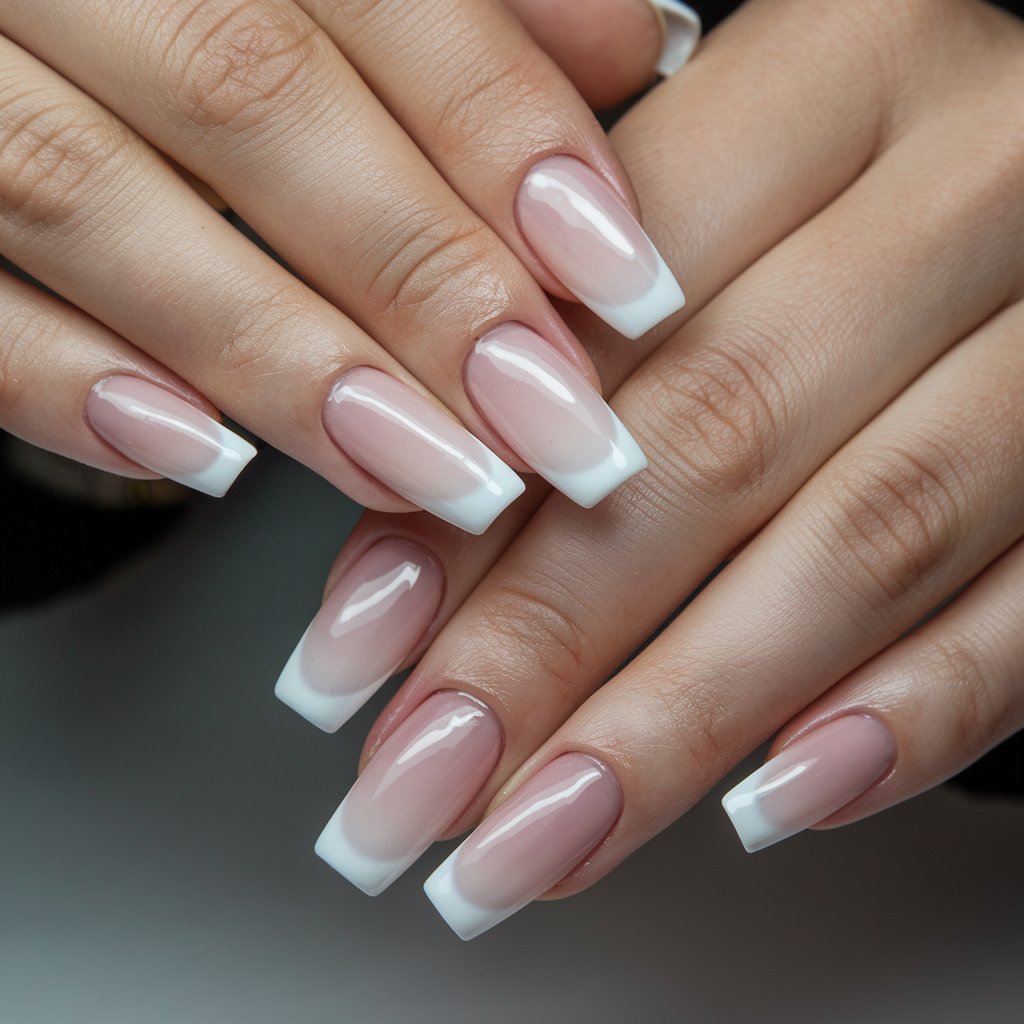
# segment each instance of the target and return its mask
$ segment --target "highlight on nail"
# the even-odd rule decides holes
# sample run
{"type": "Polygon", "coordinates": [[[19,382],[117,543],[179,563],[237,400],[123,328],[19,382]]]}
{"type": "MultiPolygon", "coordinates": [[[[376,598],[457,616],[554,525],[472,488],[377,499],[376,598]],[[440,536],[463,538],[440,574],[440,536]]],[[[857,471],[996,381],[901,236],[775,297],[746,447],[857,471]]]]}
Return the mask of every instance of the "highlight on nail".
{"type": "Polygon", "coordinates": [[[155,473],[211,496],[223,496],[257,452],[251,444],[179,396],[149,381],[129,375],[112,375],[95,384],[86,399],[84,413],[88,425],[112,447],[137,464],[155,473]]]}
{"type": "Polygon", "coordinates": [[[606,838],[621,814],[624,799],[616,775],[606,764],[587,754],[572,752],[561,755],[540,769],[491,814],[425,882],[425,893],[452,929],[463,939],[472,939],[518,911],[568,875],[606,838]]]}
{"type": "Polygon", "coordinates": [[[467,393],[484,418],[514,451],[546,480],[583,507],[592,507],[648,464],[645,455],[616,414],[581,373],[540,335],[520,323],[507,323],[494,328],[478,340],[465,361],[464,376],[467,393]]]}
{"type": "Polygon", "coordinates": [[[598,174],[575,157],[554,156],[539,162],[528,171],[514,201],[517,221],[526,240],[555,277],[587,307],[626,337],[636,339],[684,306],[686,299],[673,273],[624,202],[598,174]]]}
{"type": "Polygon", "coordinates": [[[847,714],[821,725],[792,743],[728,792],[722,799],[723,806],[747,852],[755,852],[781,841],[825,819],[858,797],[889,771],[895,756],[895,743],[887,727],[875,717],[859,714],[847,714]]]}
{"type": "Polygon", "coordinates": [[[376,542],[347,569],[304,634],[284,668],[275,687],[276,697],[327,733],[337,731],[393,675],[414,650],[432,622],[443,596],[444,576],[441,566],[423,546],[403,538],[389,538],[376,542]]]}
{"type": "Polygon", "coordinates": [[[378,895],[412,865],[467,808],[493,771],[501,752],[503,735],[500,723],[492,711],[470,695],[454,691],[440,691],[427,698],[384,741],[327,824],[315,845],[316,853],[342,875],[369,895],[378,895]]]}
{"type": "Polygon", "coordinates": [[[473,534],[482,534],[503,510],[525,490],[524,482],[475,436],[416,391],[380,370],[363,367],[350,371],[334,384],[324,405],[323,417],[326,430],[336,445],[366,471],[399,494],[442,519],[473,534]]]}

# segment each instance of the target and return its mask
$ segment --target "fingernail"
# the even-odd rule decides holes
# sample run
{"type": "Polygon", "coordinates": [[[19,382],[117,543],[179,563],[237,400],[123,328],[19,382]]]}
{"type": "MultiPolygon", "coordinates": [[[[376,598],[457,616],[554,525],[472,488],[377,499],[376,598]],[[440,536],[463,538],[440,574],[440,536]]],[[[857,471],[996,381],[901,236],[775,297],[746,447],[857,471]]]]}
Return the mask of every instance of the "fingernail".
{"type": "Polygon", "coordinates": [[[588,508],[598,503],[624,481],[647,466],[647,458],[617,416],[585,378],[543,338],[521,324],[508,323],[491,330],[476,343],[467,358],[463,377],[471,400],[499,435],[541,476],[580,505],[588,508]]]}
{"type": "Polygon", "coordinates": [[[467,694],[443,690],[425,700],[380,747],[324,829],[315,846],[316,853],[342,875],[369,895],[377,895],[397,879],[457,818],[477,794],[496,765],[502,747],[502,729],[494,713],[467,694]]]}
{"type": "Polygon", "coordinates": [[[388,487],[445,521],[474,534],[482,534],[493,521],[525,489],[521,479],[473,435],[422,396],[384,372],[366,367],[350,371],[334,385],[324,406],[324,422],[329,435],[342,451],[388,487]]]}
{"type": "Polygon", "coordinates": [[[162,476],[212,496],[223,496],[256,453],[252,445],[180,397],[155,384],[133,376],[118,375],[106,378],[93,386],[85,402],[85,417],[91,428],[109,444],[137,464],[162,476]]]}
{"type": "Polygon", "coordinates": [[[635,218],[605,181],[579,159],[557,155],[538,163],[527,173],[516,197],[516,214],[521,231],[532,248],[562,284],[599,317],[628,338],[637,338],[685,305],[684,295],[674,276],[635,218]]]}
{"type": "Polygon", "coordinates": [[[425,633],[442,599],[444,580],[442,568],[424,548],[405,539],[389,538],[376,543],[345,572],[304,634],[282,672],[274,690],[277,697],[323,731],[334,732],[359,710],[374,692],[395,673],[425,633]]]}
{"type": "Polygon", "coordinates": [[[603,840],[620,816],[624,799],[615,773],[591,756],[575,752],[560,756],[541,769],[485,820],[429,878],[424,887],[427,895],[449,925],[462,939],[472,939],[515,913],[566,876],[603,840]]]}
{"type": "Polygon", "coordinates": [[[690,6],[677,0],[649,0],[663,22],[665,30],[665,44],[656,67],[659,74],[666,77],[673,75],[685,65],[694,51],[701,37],[702,27],[700,16],[690,6]]]}
{"type": "Polygon", "coordinates": [[[877,719],[863,715],[846,715],[819,727],[786,748],[726,794],[721,801],[746,850],[755,852],[789,837],[819,822],[855,799],[887,772],[894,758],[895,746],[889,730],[877,719]]]}

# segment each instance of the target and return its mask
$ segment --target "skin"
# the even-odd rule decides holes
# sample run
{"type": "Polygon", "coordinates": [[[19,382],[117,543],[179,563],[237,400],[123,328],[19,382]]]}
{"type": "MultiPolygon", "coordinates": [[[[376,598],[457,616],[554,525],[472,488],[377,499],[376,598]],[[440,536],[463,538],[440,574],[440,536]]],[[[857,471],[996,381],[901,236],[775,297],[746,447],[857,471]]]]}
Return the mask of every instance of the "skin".
{"type": "Polygon", "coordinates": [[[634,108],[612,134],[644,207],[645,225],[688,290],[687,323],[667,326],[637,343],[647,358],[632,374],[622,344],[582,317],[571,317],[614,397],[612,404],[648,453],[651,467],[589,513],[553,494],[532,515],[511,509],[499,535],[471,542],[420,517],[367,516],[341,553],[328,585],[356,553],[385,533],[415,538],[447,568],[448,594],[418,666],[370,732],[363,762],[408,713],[441,685],[471,693],[495,710],[505,729],[505,751],[489,782],[448,834],[461,832],[492,811],[540,767],[570,749],[591,754],[613,768],[626,795],[622,817],[599,847],[547,895],[564,896],[587,888],[716,786],[741,759],[775,733],[773,751],[844,711],[872,714],[892,732],[897,756],[886,777],[821,825],[852,822],[938,784],[1024,724],[1024,411],[1019,400],[1024,369],[1024,25],[1002,12],[971,2],[836,5],[820,0],[754,0],[709,38],[693,63],[634,108]],[[717,565],[732,562],[642,653],[616,672],[717,565]],[[952,594],[959,596],[922,628],[908,632],[952,594]]]}
{"type": "MultiPolygon", "coordinates": [[[[352,367],[376,366],[431,396],[516,469],[526,468],[483,421],[462,389],[462,361],[476,337],[508,319],[531,324],[598,385],[592,362],[543,292],[569,297],[528,249],[513,220],[513,197],[526,170],[551,153],[576,155],[604,176],[630,206],[636,203],[625,173],[583,98],[505,6],[495,0],[445,5],[407,0],[364,5],[323,0],[191,1],[11,0],[0,16],[0,252],[68,301],[68,305],[0,278],[0,307],[19,328],[0,342],[0,427],[78,460],[125,475],[151,476],[100,441],[83,420],[82,407],[92,385],[110,374],[133,373],[163,385],[212,414],[218,409],[372,508],[400,512],[413,508],[342,454],[326,436],[320,409],[333,382],[352,367]],[[168,160],[221,195],[300,275],[291,275],[219,217],[168,164],[168,160]]],[[[648,43],[631,62],[620,59],[608,83],[613,100],[650,77],[658,49],[648,43]]],[[[602,0],[629,27],[625,40],[662,31],[649,7],[638,0],[602,0]]],[[[569,68],[586,66],[596,41],[583,38],[567,60],[569,68]]]]}

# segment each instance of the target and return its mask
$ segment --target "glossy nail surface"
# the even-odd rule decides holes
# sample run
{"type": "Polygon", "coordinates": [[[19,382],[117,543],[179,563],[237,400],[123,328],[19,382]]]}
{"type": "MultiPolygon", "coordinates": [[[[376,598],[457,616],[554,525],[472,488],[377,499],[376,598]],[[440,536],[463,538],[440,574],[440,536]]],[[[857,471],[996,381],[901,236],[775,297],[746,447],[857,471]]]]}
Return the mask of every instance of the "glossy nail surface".
{"type": "Polygon", "coordinates": [[[673,75],[686,64],[700,41],[702,30],[701,20],[696,11],[688,5],[677,0],[649,0],[662,19],[665,30],[665,44],[656,66],[658,73],[666,77],[673,75]]]}
{"type": "Polygon", "coordinates": [[[93,387],[85,402],[85,415],[90,427],[110,445],[137,464],[176,482],[213,496],[222,496],[257,452],[252,445],[183,399],[155,384],[133,376],[117,375],[102,380],[93,387]]]}
{"type": "Polygon", "coordinates": [[[467,694],[443,690],[427,698],[383,743],[324,829],[316,845],[316,853],[361,890],[375,896],[397,879],[444,831],[472,801],[496,765],[502,746],[502,729],[494,713],[467,694]]]}
{"type": "Polygon", "coordinates": [[[274,691],[277,697],[322,730],[332,733],[341,727],[402,664],[421,639],[437,611],[444,590],[443,569],[423,547],[403,539],[389,538],[376,543],[347,570],[307,629],[280,676],[274,691]]]}
{"type": "Polygon", "coordinates": [[[424,889],[439,912],[462,939],[471,939],[497,924],[551,888],[575,868],[606,836],[621,814],[623,798],[617,778],[608,767],[589,755],[574,752],[562,755],[543,767],[488,817],[428,879],[424,889]]]}
{"type": "Polygon", "coordinates": [[[647,466],[646,457],[617,416],[585,378],[543,338],[522,324],[508,323],[489,332],[475,344],[466,360],[464,376],[467,393],[483,416],[512,449],[550,483],[585,508],[595,505],[631,476],[647,466]]]}
{"type": "Polygon", "coordinates": [[[721,801],[747,852],[755,852],[791,836],[819,822],[855,799],[887,772],[894,758],[895,746],[889,730],[879,720],[863,715],[846,715],[820,726],[790,745],[726,794],[721,801]]]}
{"type": "Polygon", "coordinates": [[[527,174],[516,196],[516,214],[519,227],[530,246],[561,283],[592,311],[625,336],[636,339],[686,304],[679,284],[635,218],[608,184],[584,163],[572,157],[556,156],[537,163],[527,174]]]}
{"type": "Polygon", "coordinates": [[[525,489],[522,480],[480,441],[418,393],[384,372],[370,368],[357,368],[336,382],[324,406],[324,424],[333,441],[354,461],[388,487],[442,519],[474,534],[482,534],[498,515],[525,489]]]}

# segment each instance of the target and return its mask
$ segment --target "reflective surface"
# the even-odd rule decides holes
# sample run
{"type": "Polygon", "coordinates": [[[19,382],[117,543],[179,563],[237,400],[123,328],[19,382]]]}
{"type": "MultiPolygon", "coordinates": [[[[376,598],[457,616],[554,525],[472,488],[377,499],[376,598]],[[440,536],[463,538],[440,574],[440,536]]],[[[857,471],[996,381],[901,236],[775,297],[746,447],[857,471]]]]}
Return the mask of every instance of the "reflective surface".
{"type": "Polygon", "coordinates": [[[843,831],[804,834],[754,856],[744,853],[719,805],[719,795],[761,762],[754,757],[697,807],[590,891],[571,900],[534,904],[471,944],[460,943],[421,894],[421,882],[455,844],[438,848],[376,900],[363,895],[312,854],[312,843],[353,777],[359,748],[384,693],[336,736],[322,736],[272,697],[273,678],[315,608],[327,569],[358,511],[314,474],[268,451],[243,476],[226,502],[201,504],[183,530],[103,584],[0,620],[0,984],[4,1019],[12,1024],[370,1024],[475,1022],[485,1006],[487,1024],[651,1021],[822,1024],[877,1024],[893,1020],[1017,1024],[1024,999],[1024,885],[1024,806],[940,789],[843,831]]]}
{"type": "Polygon", "coordinates": [[[334,385],[324,407],[324,424],[333,441],[356,463],[394,491],[442,519],[473,533],[480,533],[525,489],[521,479],[478,439],[429,400],[396,379],[376,369],[363,367],[350,371],[334,385]]]}
{"type": "Polygon", "coordinates": [[[541,337],[523,325],[512,323],[498,326],[477,342],[466,361],[464,377],[470,398],[495,430],[528,464],[569,497],[590,508],[648,463],[644,454],[613,411],[582,374],[541,337]]]}

